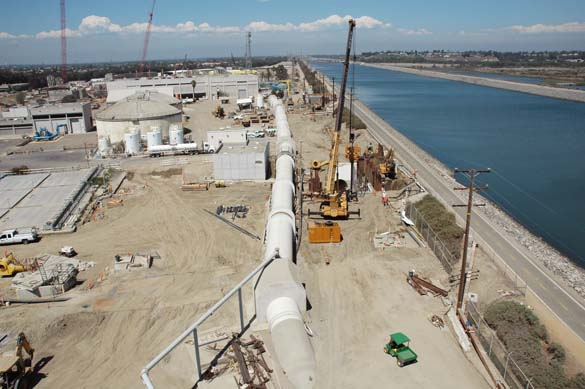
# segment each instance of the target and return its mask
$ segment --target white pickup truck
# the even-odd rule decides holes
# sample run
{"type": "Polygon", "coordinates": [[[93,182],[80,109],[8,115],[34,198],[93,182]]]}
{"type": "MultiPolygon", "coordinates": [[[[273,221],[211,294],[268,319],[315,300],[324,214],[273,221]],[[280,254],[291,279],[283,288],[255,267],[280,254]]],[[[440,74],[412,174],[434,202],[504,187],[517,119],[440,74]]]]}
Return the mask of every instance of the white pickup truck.
{"type": "Polygon", "coordinates": [[[18,243],[26,244],[37,241],[39,238],[37,232],[35,228],[29,228],[18,230],[16,229],[6,230],[0,233],[0,245],[15,244],[20,244],[18,243]]]}

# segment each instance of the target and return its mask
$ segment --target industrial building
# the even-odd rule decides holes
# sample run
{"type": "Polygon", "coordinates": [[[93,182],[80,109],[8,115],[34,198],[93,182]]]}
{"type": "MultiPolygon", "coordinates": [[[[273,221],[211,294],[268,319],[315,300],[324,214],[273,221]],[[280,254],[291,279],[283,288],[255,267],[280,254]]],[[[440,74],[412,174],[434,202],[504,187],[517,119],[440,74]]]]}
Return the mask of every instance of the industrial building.
{"type": "Polygon", "coordinates": [[[51,105],[30,106],[30,110],[33,122],[34,132],[44,127],[54,133],[58,126],[62,126],[60,130],[60,134],[78,134],[87,132],[92,129],[91,114],[91,107],[90,103],[79,103],[63,103],[51,105]]]}
{"type": "Polygon", "coordinates": [[[124,134],[128,133],[131,128],[139,129],[141,137],[146,137],[146,134],[151,131],[151,127],[157,127],[161,129],[163,137],[169,137],[169,128],[173,123],[182,126],[182,112],[180,109],[180,102],[170,96],[155,92],[143,91],[138,92],[132,89],[132,94],[104,110],[96,115],[96,123],[98,138],[108,138],[111,143],[116,143],[124,140],[124,134]]]}
{"type": "Polygon", "coordinates": [[[247,132],[246,128],[234,128],[236,129],[226,128],[228,129],[208,130],[207,133],[207,141],[215,150],[219,150],[222,145],[236,146],[237,145],[246,145],[248,141],[247,136],[247,132]]]}
{"type": "Polygon", "coordinates": [[[91,112],[91,107],[90,103],[77,103],[69,103],[51,104],[12,108],[7,112],[2,112],[2,118],[0,118],[0,136],[13,136],[32,135],[38,130],[45,128],[54,134],[59,126],[59,134],[78,134],[87,132],[92,129],[91,112]]]}
{"type": "Polygon", "coordinates": [[[217,74],[215,75],[196,75],[192,77],[170,78],[155,78],[123,79],[112,81],[106,83],[108,95],[107,99],[107,103],[114,103],[124,99],[131,95],[137,90],[146,90],[159,92],[173,97],[182,98],[217,99],[222,96],[227,96],[233,98],[243,98],[257,95],[258,89],[258,76],[253,74],[217,74]],[[195,91],[193,89],[192,81],[196,82],[195,91]]]}
{"type": "Polygon", "coordinates": [[[239,146],[231,146],[225,145],[218,153],[214,155],[214,178],[220,180],[264,180],[268,178],[269,174],[269,142],[265,141],[253,141],[249,145],[239,146]]]}

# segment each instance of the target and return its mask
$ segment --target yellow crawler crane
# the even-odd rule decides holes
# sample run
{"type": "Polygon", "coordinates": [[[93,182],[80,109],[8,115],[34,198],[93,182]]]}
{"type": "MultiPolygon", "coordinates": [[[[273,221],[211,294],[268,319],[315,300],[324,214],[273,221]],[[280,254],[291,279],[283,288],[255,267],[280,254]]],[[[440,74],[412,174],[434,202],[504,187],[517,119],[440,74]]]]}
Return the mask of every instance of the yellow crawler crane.
{"type": "MultiPolygon", "coordinates": [[[[338,157],[341,135],[342,116],[344,108],[345,94],[353,33],[356,24],[353,19],[349,21],[349,28],[344,65],[343,76],[339,96],[339,101],[337,109],[335,128],[331,135],[332,139],[332,144],[329,155],[329,160],[324,162],[316,161],[312,161],[312,170],[317,171],[327,165],[327,174],[325,186],[316,197],[321,203],[319,213],[323,218],[332,219],[347,219],[351,213],[348,206],[347,192],[336,186],[337,178],[338,157]]],[[[309,217],[312,213],[309,210],[309,217]]],[[[359,215],[359,211],[355,212],[359,215]]]]}

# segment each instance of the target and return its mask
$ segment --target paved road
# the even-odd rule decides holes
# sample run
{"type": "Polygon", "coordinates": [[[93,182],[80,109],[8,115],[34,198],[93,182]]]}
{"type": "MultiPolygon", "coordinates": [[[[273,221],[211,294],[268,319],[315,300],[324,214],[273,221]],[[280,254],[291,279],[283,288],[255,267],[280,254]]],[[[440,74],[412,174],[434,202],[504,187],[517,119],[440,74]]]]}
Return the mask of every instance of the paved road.
{"type": "MultiPolygon", "coordinates": [[[[500,233],[497,227],[490,224],[485,216],[473,211],[472,218],[472,230],[479,243],[491,247],[514,272],[527,283],[528,287],[559,317],[582,339],[585,340],[585,308],[580,297],[551,278],[531,256],[523,246],[500,233]]],[[[447,204],[461,203],[448,182],[431,170],[425,162],[397,137],[396,131],[366,106],[360,102],[355,102],[354,107],[355,113],[367,126],[369,130],[379,142],[388,147],[392,146],[401,162],[411,169],[417,169],[417,177],[427,190],[447,204]]],[[[466,210],[461,208],[453,208],[463,218],[466,210]]]]}

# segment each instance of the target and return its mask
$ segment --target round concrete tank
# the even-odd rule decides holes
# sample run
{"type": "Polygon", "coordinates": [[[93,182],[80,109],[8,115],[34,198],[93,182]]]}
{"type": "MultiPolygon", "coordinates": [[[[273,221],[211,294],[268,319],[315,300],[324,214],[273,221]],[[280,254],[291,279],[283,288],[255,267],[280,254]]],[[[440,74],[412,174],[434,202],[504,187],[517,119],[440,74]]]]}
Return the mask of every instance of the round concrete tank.
{"type": "Polygon", "coordinates": [[[177,99],[159,93],[139,91],[134,95],[121,100],[111,106],[96,114],[96,124],[98,136],[108,136],[113,144],[124,140],[124,135],[129,127],[135,127],[139,128],[142,137],[148,141],[147,134],[153,126],[161,129],[162,137],[165,138],[169,136],[169,126],[174,125],[182,126],[182,111],[172,104],[174,102],[180,103],[177,99]]]}
{"type": "Polygon", "coordinates": [[[162,132],[160,128],[158,127],[151,127],[151,131],[147,133],[147,148],[150,150],[152,146],[157,146],[162,145],[162,132]]]}
{"type": "Polygon", "coordinates": [[[131,132],[124,134],[125,152],[129,155],[135,155],[139,153],[140,149],[140,133],[135,131],[131,131],[131,132]]]}
{"type": "Polygon", "coordinates": [[[184,143],[183,132],[183,128],[178,126],[179,125],[171,125],[169,129],[169,144],[172,145],[182,144],[184,143]]]}
{"type": "Polygon", "coordinates": [[[264,108],[264,96],[262,94],[258,94],[256,100],[256,107],[259,108],[264,108]]]}
{"type": "Polygon", "coordinates": [[[101,156],[105,156],[110,154],[111,148],[110,142],[108,137],[99,137],[98,140],[98,149],[99,153],[101,156]]]}

